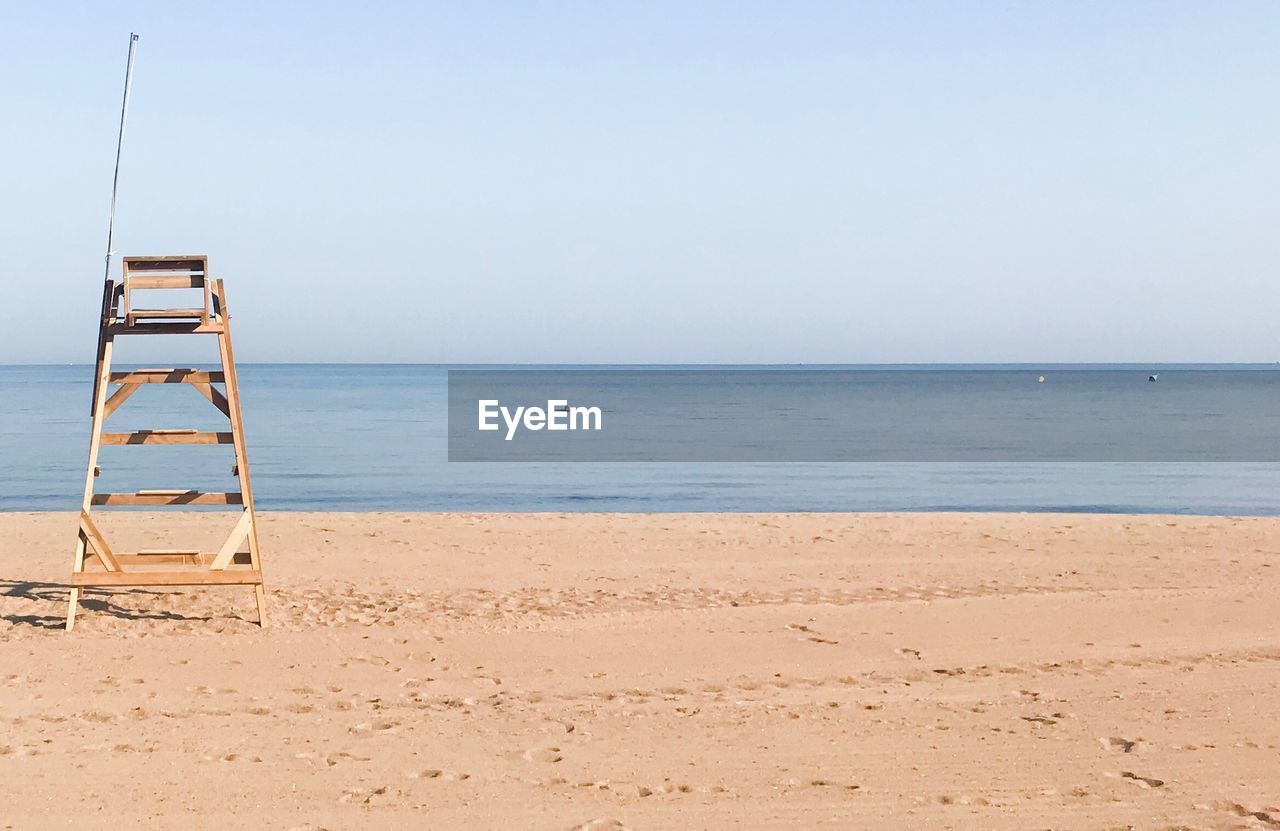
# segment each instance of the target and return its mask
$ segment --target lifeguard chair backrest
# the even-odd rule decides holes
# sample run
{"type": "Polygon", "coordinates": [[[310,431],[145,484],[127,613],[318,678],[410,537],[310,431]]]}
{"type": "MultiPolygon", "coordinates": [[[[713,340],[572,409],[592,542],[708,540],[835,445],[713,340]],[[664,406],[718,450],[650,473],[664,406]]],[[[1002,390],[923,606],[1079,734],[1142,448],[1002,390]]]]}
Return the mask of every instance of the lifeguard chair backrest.
{"type": "Polygon", "coordinates": [[[181,256],[146,257],[123,257],[123,289],[124,311],[127,324],[132,325],[137,319],[148,318],[199,317],[203,323],[208,323],[212,313],[211,280],[208,273],[208,257],[203,255],[185,255],[181,256]],[[151,290],[155,289],[201,289],[203,294],[203,309],[136,309],[131,295],[133,290],[151,290]]]}

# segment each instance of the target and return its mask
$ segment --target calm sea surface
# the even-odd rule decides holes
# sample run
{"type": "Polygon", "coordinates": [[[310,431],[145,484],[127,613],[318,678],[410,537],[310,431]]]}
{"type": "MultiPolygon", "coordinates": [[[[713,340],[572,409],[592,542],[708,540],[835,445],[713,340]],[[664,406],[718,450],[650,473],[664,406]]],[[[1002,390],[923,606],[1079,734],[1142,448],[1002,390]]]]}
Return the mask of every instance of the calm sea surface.
{"type": "MultiPolygon", "coordinates": [[[[447,462],[447,368],[435,365],[245,365],[239,368],[255,494],[261,509],[277,510],[674,511],[848,511],[921,510],[1147,512],[1272,515],[1280,512],[1280,463],[1193,463],[990,463],[718,463],[468,464],[447,462]]],[[[88,366],[0,366],[0,510],[66,510],[78,506],[85,473],[92,368],[88,366]]],[[[144,488],[236,490],[229,446],[103,447],[98,491],[131,491],[144,488]]],[[[153,427],[225,429],[225,419],[187,385],[151,385],[140,390],[109,422],[111,432],[153,427]]],[[[1243,367],[1141,367],[1134,372],[1197,369],[1208,390],[1232,383],[1223,373],[1243,367]]],[[[894,373],[906,407],[912,398],[911,370],[883,368],[894,373]]],[[[1029,373],[1074,371],[1072,367],[1016,367],[1029,373]]],[[[1204,417],[1214,415],[1214,395],[1204,394],[1204,417]]]]}

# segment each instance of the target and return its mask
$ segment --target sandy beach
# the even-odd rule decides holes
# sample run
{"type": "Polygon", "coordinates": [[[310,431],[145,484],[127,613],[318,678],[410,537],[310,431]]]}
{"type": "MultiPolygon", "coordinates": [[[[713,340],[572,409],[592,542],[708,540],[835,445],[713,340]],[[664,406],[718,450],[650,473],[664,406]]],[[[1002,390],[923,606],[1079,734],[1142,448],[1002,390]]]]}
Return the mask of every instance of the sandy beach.
{"type": "MultiPolygon", "coordinates": [[[[256,627],[250,588],[90,591],[73,634],[62,632],[75,515],[9,513],[0,524],[0,828],[82,827],[675,829],[680,828],[1266,829],[1280,827],[1280,519],[1057,515],[680,515],[262,514],[270,628],[256,627]]],[[[159,525],[134,512],[100,520],[122,547],[172,544],[162,527],[213,548],[233,518],[223,514],[169,516],[159,525]]]]}

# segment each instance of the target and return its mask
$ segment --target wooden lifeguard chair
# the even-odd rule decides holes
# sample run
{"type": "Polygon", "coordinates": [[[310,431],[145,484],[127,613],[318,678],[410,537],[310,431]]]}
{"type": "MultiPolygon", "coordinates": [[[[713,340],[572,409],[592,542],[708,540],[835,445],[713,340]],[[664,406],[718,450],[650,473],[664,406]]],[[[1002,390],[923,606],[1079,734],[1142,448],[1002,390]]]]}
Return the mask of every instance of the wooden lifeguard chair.
{"type": "Polygon", "coordinates": [[[91,587],[247,585],[254,588],[260,625],[265,626],[265,598],[255,517],[225,290],[222,280],[210,277],[207,256],[124,257],[122,279],[105,281],[92,410],[92,426],[86,480],[73,567],[66,629],[73,629],[81,589],[91,587]],[[161,445],[233,444],[236,460],[232,472],[239,480],[239,492],[209,493],[190,490],[141,490],[134,493],[95,493],[99,451],[102,445],[161,445]],[[235,505],[241,512],[229,536],[217,551],[148,550],[126,553],[113,551],[90,515],[94,508],[120,506],[235,505]],[[142,386],[157,383],[189,384],[230,420],[229,432],[202,432],[192,429],[154,429],[123,433],[102,432],[107,419],[142,386]],[[176,335],[181,334],[217,335],[222,371],[174,368],[111,372],[114,338],[129,335],[176,335]],[[139,308],[135,290],[199,289],[202,293],[203,305],[193,308],[139,308]]]}

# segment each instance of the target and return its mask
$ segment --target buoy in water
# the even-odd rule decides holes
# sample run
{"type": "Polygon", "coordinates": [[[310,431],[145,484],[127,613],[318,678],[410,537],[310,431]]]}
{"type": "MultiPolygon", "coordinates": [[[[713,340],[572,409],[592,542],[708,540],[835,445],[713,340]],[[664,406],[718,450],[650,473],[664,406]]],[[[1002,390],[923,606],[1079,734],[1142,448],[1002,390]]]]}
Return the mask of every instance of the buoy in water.
{"type": "Polygon", "coordinates": [[[1041,375],[1039,375],[1037,379],[1038,384],[1039,383],[1044,383],[1045,381],[1045,376],[1041,375]]]}
{"type": "Polygon", "coordinates": [[[1158,374],[1151,374],[1150,376],[1149,374],[1148,382],[1157,382],[1158,380],[1158,374]]]}

